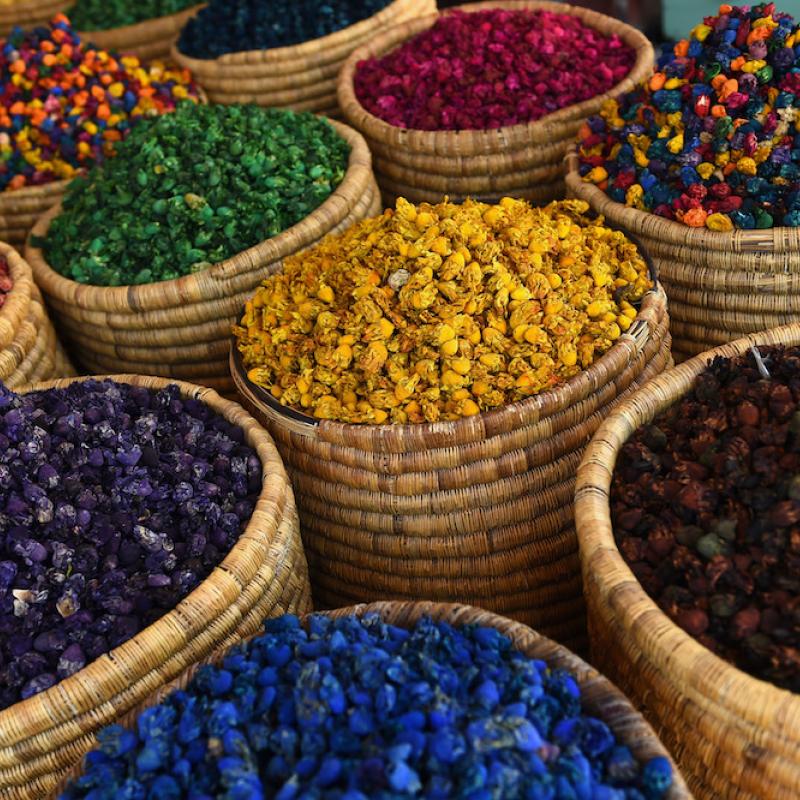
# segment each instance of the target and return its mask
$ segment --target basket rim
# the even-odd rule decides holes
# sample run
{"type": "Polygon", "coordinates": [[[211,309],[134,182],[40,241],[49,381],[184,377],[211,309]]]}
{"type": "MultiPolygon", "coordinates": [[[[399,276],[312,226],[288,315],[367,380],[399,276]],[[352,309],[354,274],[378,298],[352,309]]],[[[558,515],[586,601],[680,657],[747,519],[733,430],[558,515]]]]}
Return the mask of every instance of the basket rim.
{"type": "MultiPolygon", "coordinates": [[[[175,379],[127,374],[107,374],[62,378],[37,382],[18,391],[23,394],[53,388],[63,388],[74,383],[95,380],[110,380],[159,390],[170,385],[177,385],[183,397],[197,399],[205,403],[216,413],[243,428],[246,440],[261,461],[263,482],[252,517],[243,528],[235,544],[215,568],[172,609],[138,632],[135,636],[85,665],[82,669],[46,690],[0,710],[0,747],[7,748],[31,736],[45,731],[61,722],[52,718],[48,711],[50,705],[66,705],[67,692],[89,676],[99,685],[106,685],[108,673],[118,671],[114,661],[121,656],[138,656],[149,651],[148,642],[156,632],[174,647],[179,637],[172,629],[172,622],[179,619],[210,587],[218,584],[223,573],[230,580],[237,581],[237,569],[228,569],[243,551],[261,555],[270,542],[257,544],[258,539],[265,539],[265,532],[256,530],[260,525],[258,518],[276,507],[281,510],[270,533],[274,539],[284,510],[290,501],[289,484],[282,460],[270,435],[237,403],[225,399],[212,389],[175,379]],[[22,719],[22,725],[15,725],[13,721],[22,719]]],[[[70,710],[75,714],[90,711],[91,705],[73,703],[70,710]]]]}
{"type": "Polygon", "coordinates": [[[579,172],[578,146],[573,142],[565,157],[565,180],[569,191],[575,196],[588,202],[593,210],[613,218],[646,238],[686,247],[748,253],[759,252],[797,252],[800,241],[800,228],[781,226],[761,230],[741,229],[726,232],[712,231],[707,228],[694,228],[652,213],[629,207],[613,200],[596,185],[585,182],[579,172]]]}
{"type": "MultiPolygon", "coordinates": [[[[677,764],[650,724],[613,682],[566,647],[524,624],[498,614],[471,605],[428,601],[379,601],[314,612],[300,616],[301,624],[306,628],[312,616],[342,617],[352,615],[360,617],[377,612],[386,623],[407,628],[425,615],[458,627],[470,624],[492,627],[511,639],[513,647],[528,657],[544,660],[549,666],[570,671],[576,678],[581,690],[581,706],[591,715],[606,722],[619,742],[629,746],[638,761],[658,755],[668,758],[673,770],[673,783],[664,800],[693,800],[677,764]],[[607,708],[601,707],[606,701],[607,708]]],[[[130,728],[142,711],[163,701],[171,692],[185,687],[200,667],[219,663],[231,648],[220,648],[201,661],[190,666],[175,679],[159,689],[120,718],[116,723],[130,728]]],[[[83,774],[83,758],[60,780],[53,797],[65,790],[70,781],[83,774]]],[[[264,634],[262,630],[241,640],[234,648],[264,634]]]]}
{"type": "Polygon", "coordinates": [[[376,13],[351,25],[326,35],[292,45],[262,49],[243,50],[224,54],[215,58],[203,59],[187,55],[178,49],[177,40],[173,46],[172,51],[173,60],[176,54],[194,71],[193,65],[197,65],[199,71],[213,65],[229,67],[242,66],[253,66],[260,62],[265,63],[296,60],[305,56],[314,56],[318,51],[336,46],[354,38],[366,36],[375,29],[379,30],[383,28],[385,23],[393,20],[398,10],[409,4],[412,0],[392,0],[389,4],[376,13]]]}
{"type": "Polygon", "coordinates": [[[32,186],[28,185],[22,187],[18,189],[0,191],[0,212],[8,213],[8,210],[3,207],[16,198],[22,199],[43,197],[49,195],[57,196],[62,193],[73,179],[73,178],[50,181],[46,183],[32,186]]]}
{"type": "Polygon", "coordinates": [[[347,169],[342,180],[329,196],[307,216],[272,238],[262,241],[198,273],[186,275],[175,279],[145,284],[108,287],[79,283],[58,273],[47,263],[42,249],[32,244],[32,236],[45,236],[52,221],[62,211],[60,201],[40,217],[28,235],[25,255],[43,292],[61,297],[69,297],[78,308],[111,312],[126,310],[174,308],[176,298],[178,303],[186,303],[188,298],[203,296],[204,287],[225,281],[229,275],[253,271],[278,260],[306,245],[306,230],[313,221],[330,213],[334,216],[337,209],[351,206],[350,194],[360,194],[359,188],[372,174],[371,154],[363,137],[351,127],[332,119],[322,116],[350,146],[347,169]],[[244,269],[237,264],[241,260],[250,261],[251,265],[244,269]]]}
{"type": "MultiPolygon", "coordinates": [[[[655,263],[640,239],[623,228],[612,224],[606,226],[619,231],[635,244],[648,269],[653,286],[639,302],[639,311],[629,330],[621,335],[610,348],[587,368],[566,381],[530,397],[483,412],[473,417],[427,423],[403,423],[361,424],[319,419],[282,404],[265,389],[251,382],[244,367],[242,355],[236,344],[236,337],[232,334],[229,360],[231,373],[235,381],[242,381],[255,400],[266,406],[278,417],[282,417],[316,431],[325,429],[342,431],[344,436],[351,432],[356,436],[362,435],[365,430],[374,432],[377,439],[389,431],[404,433],[423,429],[433,435],[454,435],[473,426],[476,418],[491,424],[493,419],[509,413],[509,409],[523,413],[543,404],[550,395],[557,391],[567,391],[570,395],[586,378],[586,374],[592,375],[619,352],[624,343],[634,341],[641,350],[656,331],[645,323],[647,331],[640,348],[635,335],[637,322],[643,322],[642,312],[655,305],[660,300],[666,303],[666,296],[659,279],[655,263]]],[[[242,318],[244,311],[244,306],[237,315],[237,325],[242,318]]]]}
{"type": "MultiPolygon", "coordinates": [[[[207,5],[206,1],[190,5],[179,11],[172,13],[146,19],[127,25],[101,29],[82,29],[77,32],[83,42],[84,38],[88,43],[94,44],[89,37],[99,34],[133,36],[137,34],[145,34],[150,32],[150,28],[158,24],[162,24],[167,21],[176,20],[182,16],[196,13],[207,5]]],[[[99,47],[106,48],[104,44],[99,47]]]]}
{"type": "Polygon", "coordinates": [[[17,330],[27,317],[33,294],[33,277],[29,266],[25,260],[15,248],[9,244],[0,241],[0,257],[5,258],[12,282],[12,287],[3,306],[0,310],[0,351],[14,342],[17,330]]]}
{"type": "Polygon", "coordinates": [[[613,469],[622,446],[639,426],[652,420],[655,415],[648,412],[643,400],[657,401],[659,414],[683,396],[715,356],[734,357],[748,352],[751,345],[800,344],[800,322],[745,336],[699,354],[655,377],[612,411],[597,430],[585,451],[577,473],[575,492],[575,524],[584,575],[591,574],[604,599],[608,599],[616,589],[626,588],[625,602],[613,604],[628,637],[643,651],[658,656],[662,664],[669,662],[670,681],[692,686],[712,702],[716,701],[748,722],[764,725],[759,716],[766,706],[779,710],[770,733],[797,747],[797,735],[792,742],[783,732],[787,716],[800,714],[800,696],[749,674],[707,649],[671,620],[641,586],[616,545],[611,518],[609,498],[613,469]],[[645,640],[646,634],[636,620],[645,616],[658,619],[663,636],[645,640]],[[766,702],[758,703],[756,693],[766,702]]]}
{"type": "Polygon", "coordinates": [[[550,0],[485,0],[443,10],[399,24],[385,30],[351,53],[340,70],[337,89],[339,104],[347,120],[369,137],[392,143],[402,140],[403,147],[432,155],[453,156],[469,156],[517,147],[529,147],[539,142],[552,142],[554,131],[564,124],[584,119],[606,99],[620,94],[644,79],[652,70],[655,54],[651,42],[636,28],[589,9],[550,0]],[[432,131],[394,126],[366,110],[355,95],[354,76],[360,61],[384,55],[433,25],[438,19],[455,11],[476,12],[493,8],[512,10],[550,11],[577,17],[587,25],[603,32],[603,27],[608,27],[635,51],[635,60],[627,75],[604,93],[553,112],[535,121],[493,129],[469,129],[453,131],[432,131]]]}

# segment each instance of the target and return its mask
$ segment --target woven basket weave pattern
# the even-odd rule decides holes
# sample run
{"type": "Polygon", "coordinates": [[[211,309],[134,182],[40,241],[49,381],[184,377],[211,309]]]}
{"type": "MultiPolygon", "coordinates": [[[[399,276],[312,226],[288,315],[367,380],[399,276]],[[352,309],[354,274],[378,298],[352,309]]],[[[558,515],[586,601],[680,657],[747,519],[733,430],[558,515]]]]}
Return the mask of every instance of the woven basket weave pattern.
{"type": "Polygon", "coordinates": [[[352,53],[339,74],[337,93],[344,118],[365,136],[374,155],[376,175],[386,203],[392,205],[399,195],[413,202],[439,202],[445,194],[455,201],[469,197],[491,201],[509,195],[544,203],[564,195],[562,160],[584,118],[598,111],[604,100],[632,89],[652,68],[654,53],[652,46],[643,34],[619,21],[590,10],[560,3],[531,0],[491,0],[461,7],[468,11],[492,8],[544,10],[576,15],[586,24],[608,35],[616,34],[636,51],[636,61],[629,75],[607,93],[558,111],[534,122],[492,130],[436,131],[410,130],[393,126],[366,111],[355,95],[354,74],[360,61],[384,55],[414,36],[432,27],[439,14],[421,17],[389,29],[352,53]]]}
{"type": "Polygon", "coordinates": [[[24,28],[28,28],[47,23],[58,13],[66,10],[74,0],[14,0],[9,4],[0,6],[0,36],[6,36],[14,27],[18,25],[24,28]]]}
{"type": "MultiPolygon", "coordinates": [[[[264,484],[254,513],[239,540],[220,566],[172,611],[116,649],[46,691],[0,712],[0,799],[5,800],[39,800],[53,790],[58,780],[94,745],[94,732],[137,704],[196,661],[257,631],[264,618],[289,612],[304,613],[311,609],[306,559],[301,546],[293,494],[278,453],[266,433],[238,405],[223,399],[209,389],[179,383],[182,394],[202,400],[230,421],[244,428],[246,441],[256,450],[263,466],[264,484]]],[[[113,379],[159,390],[170,382],[164,379],[114,375],[113,379]]],[[[68,385],[69,380],[35,385],[34,389],[68,385]]]]}
{"type": "Polygon", "coordinates": [[[33,281],[30,268],[14,248],[0,241],[0,256],[6,259],[14,287],[0,312],[0,380],[10,389],[16,389],[30,382],[75,375],[74,370],[57,341],[54,329],[45,310],[41,296],[33,281]]]}
{"type": "Polygon", "coordinates": [[[193,6],[177,13],[126,26],[104,30],[79,32],[81,39],[92,43],[105,50],[111,50],[125,54],[133,54],[144,60],[165,59],[169,57],[171,49],[186,22],[202,8],[203,4],[193,6]]]}
{"type": "Polygon", "coordinates": [[[622,226],[639,236],[655,263],[669,300],[674,356],[679,361],[749,333],[800,321],[800,229],[782,227],[765,230],[739,230],[723,233],[694,228],[614,202],[599,188],[582,180],[578,171],[578,158],[574,148],[567,157],[567,191],[569,196],[581,198],[613,224],[622,226]]]}
{"type": "MultiPolygon", "coordinates": [[[[337,130],[350,144],[351,150],[346,177],[326,201],[301,222],[277,236],[204,271],[175,280],[138,286],[109,288],[84,285],[63,277],[48,266],[40,249],[28,245],[27,256],[65,342],[69,343],[87,371],[101,373],[124,370],[137,374],[150,374],[193,381],[228,393],[233,389],[227,362],[230,329],[240,308],[267,274],[279,268],[283,258],[380,211],[380,196],[371,171],[371,158],[363,138],[349,127],[333,122],[337,130]]],[[[60,209],[57,205],[42,217],[33,232],[43,236],[60,209]]]]}
{"type": "Polygon", "coordinates": [[[237,52],[206,60],[189,57],[173,46],[171,56],[174,61],[190,70],[212,102],[226,105],[251,102],[263,106],[285,107],[300,111],[312,111],[316,113],[337,113],[337,75],[343,63],[351,53],[384,29],[435,11],[435,0],[394,0],[374,16],[321,38],[310,40],[297,45],[265,50],[237,52]]]}
{"type": "Polygon", "coordinates": [[[619,397],[665,369],[670,364],[668,324],[663,293],[650,293],[645,299],[638,324],[592,367],[558,388],[526,401],[457,422],[415,425],[359,426],[323,421],[316,425],[295,420],[266,401],[267,393],[247,382],[236,347],[232,352],[232,372],[244,404],[270,430],[284,458],[297,495],[302,530],[317,604],[325,608],[385,598],[469,602],[509,615],[579,649],[585,642],[585,626],[577,545],[572,524],[572,495],[575,471],[583,446],[619,397]]]}
{"type": "Polygon", "coordinates": [[[787,800],[800,796],[800,697],[747,675],[711,653],[675,625],[646,594],[616,548],[610,516],[609,494],[613,469],[622,446],[639,426],[647,423],[683,396],[714,355],[733,357],[747,352],[751,344],[800,344],[800,325],[794,324],[744,338],[699,356],[656,378],[613,413],[598,430],[579,468],[576,492],[576,517],[594,663],[638,705],[676,758],[696,796],[708,800],[787,800]]]}
{"type": "MultiPolygon", "coordinates": [[[[628,745],[637,759],[644,760],[660,756],[670,758],[650,727],[633,708],[625,697],[606,679],[570,651],[523,625],[489,612],[474,607],[426,602],[378,602],[368,605],[360,605],[323,612],[335,618],[354,614],[361,617],[368,613],[378,613],[387,623],[410,629],[424,615],[457,626],[476,624],[497,629],[510,638],[515,648],[529,657],[544,660],[552,667],[572,671],[580,685],[585,711],[602,719],[611,729],[620,741],[628,745]]],[[[141,711],[160,702],[173,690],[186,688],[200,664],[187,670],[175,681],[157,692],[121,721],[130,728],[141,711]]],[[[692,800],[692,796],[675,767],[675,783],[664,800],[692,800]]],[[[219,650],[202,663],[219,664],[224,656],[224,650],[219,650]]],[[[60,786],[65,789],[67,780],[77,778],[82,772],[78,766],[60,786]]]]}

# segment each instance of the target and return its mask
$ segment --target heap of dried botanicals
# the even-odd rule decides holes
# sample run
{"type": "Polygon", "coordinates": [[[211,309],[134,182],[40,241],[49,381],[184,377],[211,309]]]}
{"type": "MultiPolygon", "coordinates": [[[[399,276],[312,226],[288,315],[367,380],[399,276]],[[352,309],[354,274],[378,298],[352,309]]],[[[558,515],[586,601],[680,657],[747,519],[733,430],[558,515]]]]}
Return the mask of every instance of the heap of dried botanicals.
{"type": "Polygon", "coordinates": [[[329,237],[313,249],[285,260],[283,272],[267,278],[247,305],[240,325],[235,331],[249,379],[267,390],[283,404],[321,418],[355,423],[416,422],[457,419],[528,397],[571,377],[592,364],[631,324],[637,313],[634,305],[651,285],[646,265],[633,243],[586,212],[589,206],[581,201],[555,202],[544,208],[531,207],[526,201],[504,198],[497,206],[472,201],[415,206],[402,199],[383,215],[357,223],[343,234],[329,237]]]}
{"type": "Polygon", "coordinates": [[[395,126],[423,130],[490,129],[530,122],[560,109],[607,92],[629,73],[635,61],[635,52],[615,34],[607,36],[582,22],[577,16],[546,11],[492,9],[472,12],[452,11],[442,15],[430,29],[418,34],[385,56],[359,62],[353,81],[357,99],[369,112],[395,126]]]}
{"type": "Polygon", "coordinates": [[[157,392],[124,384],[90,380],[63,388],[18,396],[0,385],[0,710],[48,688],[125,641],[170,610],[217,566],[238,538],[252,512],[262,484],[261,464],[254,450],[244,443],[244,433],[198,400],[182,398],[175,385],[157,392]]]}
{"type": "Polygon", "coordinates": [[[147,20],[175,14],[197,4],[197,0],[138,0],[135,4],[126,0],[78,0],[68,11],[75,27],[82,31],[97,31],[131,25],[147,20]]]}
{"type": "Polygon", "coordinates": [[[139,125],[119,148],[116,157],[70,185],[63,202],[63,211],[52,223],[43,244],[46,260],[58,273],[81,283],[114,286],[162,281],[201,271],[276,235],[305,218],[327,199],[345,176],[350,148],[326,120],[304,113],[250,106],[202,106],[185,103],[174,113],[139,125]]]}
{"type": "Polygon", "coordinates": [[[800,30],[790,15],[776,12],[774,3],[747,6],[720,5],[718,16],[708,16],[673,51],[664,54],[650,80],[618,101],[608,101],[601,115],[590,119],[581,132],[581,174],[618,202],[692,226],[718,231],[800,225],[800,133],[798,129],[800,98],[800,30]]]}
{"type": "Polygon", "coordinates": [[[99,734],[99,747],[87,756],[83,775],[71,783],[60,800],[132,798],[194,798],[388,800],[395,798],[529,800],[533,798],[572,798],[661,800],[672,787],[671,763],[662,756],[640,763],[601,719],[583,713],[580,688],[571,674],[515,651],[509,639],[492,628],[420,620],[409,630],[386,624],[376,615],[332,619],[315,614],[304,631],[296,617],[287,616],[265,623],[266,633],[230,650],[219,667],[204,666],[185,690],[173,692],[161,703],[141,712],[132,731],[114,724],[99,734]]]}
{"type": "Polygon", "coordinates": [[[0,310],[4,306],[5,302],[13,287],[13,283],[8,264],[5,258],[0,257],[0,310]]]}
{"type": "Polygon", "coordinates": [[[392,0],[212,0],[186,24],[180,35],[178,47],[182,54],[199,59],[213,59],[229,53],[285,47],[322,37],[351,26],[379,12],[389,4],[392,0]]]}
{"type": "Polygon", "coordinates": [[[188,71],[165,67],[159,64],[142,65],[136,57],[115,55],[83,44],[64,15],[57,15],[50,25],[25,32],[16,28],[0,46],[0,190],[11,190],[74,177],[77,172],[104,160],[128,134],[133,124],[142,118],[172,111],[180,100],[198,96],[188,71]]]}
{"type": "Polygon", "coordinates": [[[800,348],[789,348],[761,348],[771,378],[763,379],[752,354],[732,360],[717,357],[699,377],[690,393],[647,426],[640,429],[623,448],[615,470],[611,499],[615,533],[622,553],[648,593],[674,621],[711,650],[752,675],[800,693],[800,348]]]}

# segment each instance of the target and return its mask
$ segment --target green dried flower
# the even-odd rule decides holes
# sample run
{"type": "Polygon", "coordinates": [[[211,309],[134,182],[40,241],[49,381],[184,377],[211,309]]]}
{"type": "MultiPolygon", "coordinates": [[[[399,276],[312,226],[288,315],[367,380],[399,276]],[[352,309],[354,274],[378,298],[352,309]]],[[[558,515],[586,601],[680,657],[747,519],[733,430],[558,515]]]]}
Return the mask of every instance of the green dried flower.
{"type": "Polygon", "coordinates": [[[173,279],[205,269],[278,234],[307,217],[333,192],[345,175],[350,148],[326,120],[304,113],[250,106],[203,106],[182,102],[175,113],[141,123],[119,147],[117,157],[70,184],[64,199],[62,213],[53,221],[46,237],[37,241],[53,269],[77,282],[105,286],[147,283],[173,279]]]}
{"type": "Polygon", "coordinates": [[[69,9],[69,15],[75,28],[82,31],[97,31],[135,24],[143,21],[177,13],[197,4],[197,0],[138,0],[135,4],[126,0],[79,0],[76,4],[69,9]]]}

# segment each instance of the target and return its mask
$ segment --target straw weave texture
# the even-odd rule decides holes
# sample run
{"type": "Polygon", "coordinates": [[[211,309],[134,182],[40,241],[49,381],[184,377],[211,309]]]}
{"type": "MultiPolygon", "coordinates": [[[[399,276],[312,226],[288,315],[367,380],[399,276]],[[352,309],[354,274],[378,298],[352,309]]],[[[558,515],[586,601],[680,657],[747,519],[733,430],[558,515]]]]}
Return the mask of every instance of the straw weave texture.
{"type": "MultiPolygon", "coordinates": [[[[350,143],[351,151],[345,179],[311,215],[281,234],[204,271],[175,280],[137,286],[101,287],[79,284],[60,275],[48,266],[40,249],[28,245],[27,258],[62,335],[87,371],[102,373],[118,371],[185,379],[226,392],[233,391],[228,365],[229,332],[240,308],[267,274],[279,268],[286,257],[381,210],[379,193],[371,169],[371,158],[363,138],[349,127],[332,121],[337,131],[350,143]]],[[[40,219],[33,233],[43,236],[61,207],[56,205],[40,219]]]]}
{"type": "Polygon", "coordinates": [[[710,652],[672,622],[646,594],[616,548],[610,515],[609,494],[613,470],[621,447],[639,426],[647,423],[682,397],[713,356],[736,356],[746,352],[752,344],[800,344],[800,325],[794,324],[749,336],[700,355],[661,375],[624,403],[603,423],[587,449],[578,473],[575,510],[588,612],[593,662],[621,687],[648,718],[679,763],[694,794],[705,800],[788,800],[800,797],[800,697],[747,675],[710,652]]]}
{"type": "Polygon", "coordinates": [[[124,54],[133,54],[144,60],[163,59],[169,57],[171,49],[186,22],[202,8],[204,4],[199,4],[176,13],[130,25],[104,30],[79,32],[81,39],[92,43],[105,50],[111,50],[124,54]]]}
{"type": "Polygon", "coordinates": [[[194,78],[205,90],[211,102],[227,105],[238,103],[255,103],[262,106],[285,107],[300,111],[312,111],[316,113],[338,113],[336,85],[338,72],[349,55],[386,28],[434,12],[436,8],[435,0],[395,0],[373,16],[329,35],[291,46],[226,54],[216,59],[197,59],[184,54],[174,45],[171,52],[172,60],[192,71],[194,78]]]}
{"type": "Polygon", "coordinates": [[[652,45],[643,34],[617,20],[587,9],[561,3],[532,0],[491,0],[459,7],[469,12],[492,8],[544,10],[577,16],[586,24],[607,35],[616,34],[636,51],[636,61],[629,75],[607,93],[550,114],[535,122],[490,130],[438,131],[411,130],[393,126],[368,112],[357,99],[354,88],[354,75],[360,61],[385,55],[419,33],[432,27],[440,15],[434,14],[409,21],[381,33],[351,54],[339,74],[337,92],[344,119],[364,135],[373,153],[376,175],[387,205],[393,205],[399,195],[413,202],[439,202],[445,194],[456,202],[470,197],[485,200],[495,200],[507,195],[545,203],[564,196],[563,158],[585,117],[597,112],[604,101],[631,89],[651,71],[654,57],[652,45]]]}
{"type": "Polygon", "coordinates": [[[74,375],[74,370],[57,342],[55,332],[45,310],[39,290],[34,284],[30,268],[16,250],[4,242],[0,242],[0,256],[6,259],[13,284],[12,290],[0,311],[0,380],[10,389],[16,389],[30,382],[74,375]]]}
{"type": "Polygon", "coordinates": [[[611,223],[625,227],[640,238],[653,259],[669,299],[674,356],[678,362],[745,334],[800,321],[800,229],[784,227],[762,230],[737,230],[726,233],[694,228],[614,202],[599,188],[582,180],[578,171],[578,157],[573,147],[567,158],[567,194],[587,201],[595,212],[603,214],[611,223]]]}
{"type": "Polygon", "coordinates": [[[41,215],[60,201],[70,181],[62,180],[38,186],[31,186],[11,191],[0,192],[0,241],[4,241],[16,246],[24,245],[29,232],[41,215]]]}
{"type": "MultiPolygon", "coordinates": [[[[263,487],[253,515],[234,548],[212,574],[170,612],[119,647],[48,690],[0,711],[0,799],[5,800],[39,800],[52,791],[60,778],[93,746],[95,732],[141,702],[151,693],[218,648],[228,646],[258,630],[264,618],[289,613],[307,613],[311,608],[307,567],[298,532],[298,522],[292,490],[273,441],[243,409],[208,389],[178,382],[182,395],[199,399],[245,431],[246,442],[256,450],[263,467],[263,487]]],[[[112,379],[158,390],[171,383],[165,379],[116,374],[112,379]]],[[[61,380],[30,387],[34,389],[67,386],[72,380],[61,380]]]]}
{"type": "Polygon", "coordinates": [[[13,0],[9,5],[0,5],[0,36],[5,36],[17,25],[28,28],[47,23],[58,13],[63,11],[72,4],[73,0],[13,0]]]}
{"type": "Polygon", "coordinates": [[[585,643],[585,616],[572,509],[575,470],[586,442],[619,398],[670,365],[668,323],[663,291],[647,294],[637,323],[593,366],[561,386],[520,403],[458,421],[431,424],[363,426],[313,420],[280,407],[267,392],[248,382],[237,347],[231,348],[232,373],[244,404],[275,438],[295,489],[317,607],[327,608],[380,599],[428,599],[443,602],[469,602],[512,617],[580,650],[585,643]]]}
{"type": "MultiPolygon", "coordinates": [[[[584,710],[603,720],[615,734],[619,741],[629,747],[637,759],[644,760],[660,756],[670,757],[651,728],[620,691],[603,676],[570,651],[526,626],[490,612],[470,606],[427,602],[377,602],[369,605],[358,605],[321,613],[337,618],[354,614],[360,618],[369,613],[378,613],[386,623],[409,629],[425,616],[459,627],[471,624],[494,628],[509,637],[514,647],[528,657],[546,661],[549,666],[569,671],[574,674],[581,689],[584,710]]],[[[131,728],[140,712],[164,700],[172,692],[186,687],[198,669],[199,664],[188,669],[175,681],[154,694],[122,720],[122,724],[131,728]]],[[[693,800],[674,763],[675,783],[664,800],[693,800]]],[[[225,656],[225,650],[219,650],[202,663],[219,664],[225,656]]],[[[68,780],[81,775],[81,766],[72,771],[59,788],[63,790],[68,780]]]]}

